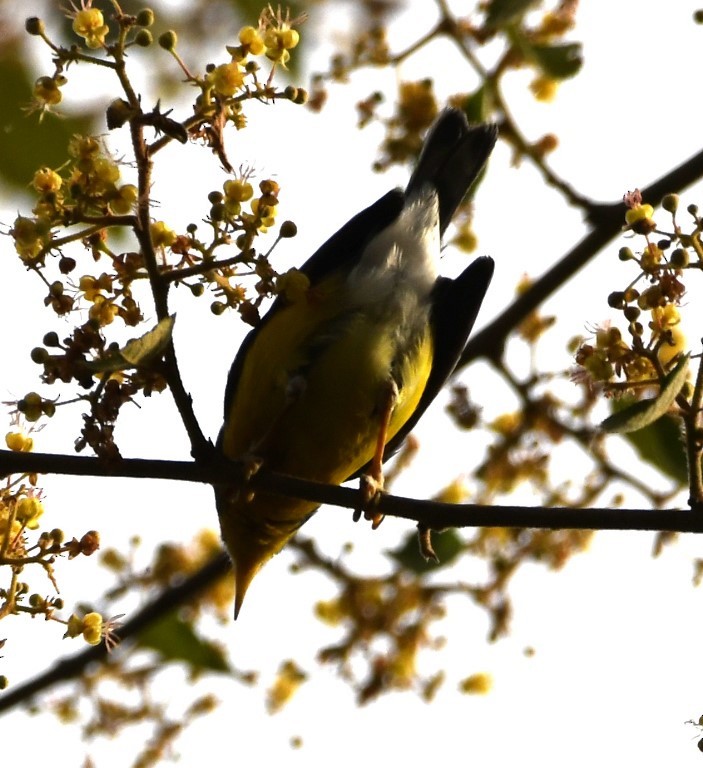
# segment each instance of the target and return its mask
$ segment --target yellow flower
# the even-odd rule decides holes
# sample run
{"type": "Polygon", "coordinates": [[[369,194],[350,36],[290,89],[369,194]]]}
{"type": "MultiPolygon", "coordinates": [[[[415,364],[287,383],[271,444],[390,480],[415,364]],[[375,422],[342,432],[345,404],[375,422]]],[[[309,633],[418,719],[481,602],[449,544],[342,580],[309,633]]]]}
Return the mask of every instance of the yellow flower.
{"type": "Polygon", "coordinates": [[[83,620],[82,634],[87,643],[93,645],[97,645],[101,642],[103,635],[103,617],[98,612],[91,612],[84,617],[83,620]]]}
{"type": "Polygon", "coordinates": [[[543,102],[550,102],[555,98],[559,83],[555,79],[544,76],[538,76],[529,86],[532,93],[537,100],[543,102]]]}
{"type": "Polygon", "coordinates": [[[223,188],[226,198],[234,201],[241,202],[249,200],[253,195],[253,188],[251,184],[243,179],[231,179],[224,183],[223,188]]]}
{"type": "Polygon", "coordinates": [[[119,307],[110,300],[99,294],[94,300],[89,312],[90,319],[97,322],[101,327],[111,324],[115,318],[119,313],[119,307]]]}
{"type": "Polygon", "coordinates": [[[138,190],[136,186],[132,184],[127,184],[120,187],[117,191],[117,195],[114,199],[110,201],[109,205],[112,212],[119,215],[128,214],[136,202],[138,195],[138,190]]]}
{"type": "MultiPolygon", "coordinates": [[[[642,269],[646,271],[652,271],[661,263],[664,253],[655,243],[649,243],[643,251],[641,261],[642,269]]],[[[641,206],[644,207],[651,207],[649,206],[641,206]]]]}
{"type": "Polygon", "coordinates": [[[50,228],[47,222],[41,217],[35,219],[19,216],[15,220],[13,228],[9,231],[14,240],[16,251],[23,260],[30,260],[38,255],[42,249],[50,240],[50,228]]]}
{"type": "Polygon", "coordinates": [[[109,31],[109,27],[104,22],[104,18],[102,13],[99,9],[91,7],[91,0],[83,3],[82,8],[75,13],[72,27],[74,32],[85,40],[87,47],[92,49],[96,49],[104,46],[105,42],[105,37],[109,31]]]}
{"type": "Polygon", "coordinates": [[[310,281],[308,277],[298,269],[292,268],[285,273],[277,277],[275,284],[276,293],[285,295],[286,299],[292,303],[298,302],[305,297],[310,286],[310,281]]]}
{"type": "Polygon", "coordinates": [[[19,500],[16,507],[16,519],[27,528],[34,530],[40,525],[38,521],[44,512],[44,507],[41,501],[37,497],[31,496],[19,500]]]}
{"type": "Polygon", "coordinates": [[[295,29],[270,29],[266,31],[263,40],[265,47],[265,53],[266,57],[275,62],[279,63],[285,68],[290,58],[290,49],[296,47],[299,41],[299,34],[295,29]]]}
{"type": "Polygon", "coordinates": [[[493,684],[492,676],[487,673],[477,673],[466,678],[459,683],[459,690],[463,693],[467,694],[484,695],[492,690],[493,684]]]}
{"type": "Polygon", "coordinates": [[[223,186],[225,197],[224,203],[226,212],[232,216],[238,215],[241,211],[241,203],[250,199],[253,195],[253,188],[251,184],[243,179],[232,179],[225,182],[223,186]]]}
{"type": "Polygon", "coordinates": [[[62,180],[59,174],[49,168],[44,167],[35,172],[33,179],[32,184],[36,191],[42,194],[45,194],[59,191],[62,184],[62,180]]]}
{"type": "Polygon", "coordinates": [[[244,26],[239,33],[239,40],[242,45],[246,47],[251,54],[257,56],[262,54],[265,49],[265,45],[257,29],[251,26],[244,26]]]}
{"type": "Polygon", "coordinates": [[[258,228],[262,231],[265,231],[265,228],[271,227],[275,222],[275,218],[277,211],[277,206],[273,205],[261,204],[261,199],[257,198],[252,201],[251,205],[251,209],[254,214],[259,217],[262,225],[258,228]]]}
{"type": "Polygon", "coordinates": [[[294,661],[289,660],[281,664],[278,672],[278,676],[268,694],[267,707],[268,711],[272,714],[280,710],[290,699],[295,693],[300,686],[307,678],[307,674],[300,669],[294,661]]]}
{"type": "Polygon", "coordinates": [[[653,215],[654,211],[653,207],[648,204],[638,204],[626,211],[626,223],[631,225],[637,221],[644,219],[651,219],[653,215]]]}
{"type": "Polygon", "coordinates": [[[22,432],[7,432],[5,439],[6,445],[9,450],[20,452],[28,452],[32,450],[33,446],[33,439],[24,433],[22,432]]]}
{"type": "Polygon", "coordinates": [[[38,78],[35,82],[33,90],[33,97],[41,104],[48,106],[54,106],[58,104],[62,101],[62,94],[59,85],[55,79],[48,76],[43,76],[38,78]]]}
{"type": "Polygon", "coordinates": [[[230,63],[219,65],[208,75],[208,79],[218,94],[227,97],[234,95],[244,84],[245,70],[236,62],[230,62],[230,63]]]}
{"type": "Polygon", "coordinates": [[[155,221],[150,226],[150,233],[154,247],[166,247],[172,245],[176,239],[176,233],[172,230],[162,221],[155,221]]]}

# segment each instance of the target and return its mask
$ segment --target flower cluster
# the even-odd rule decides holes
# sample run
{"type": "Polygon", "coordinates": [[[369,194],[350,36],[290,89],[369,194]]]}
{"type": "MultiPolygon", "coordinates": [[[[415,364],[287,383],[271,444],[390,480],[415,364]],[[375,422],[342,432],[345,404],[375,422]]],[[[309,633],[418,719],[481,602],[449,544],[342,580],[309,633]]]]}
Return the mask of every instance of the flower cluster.
{"type": "MultiPolygon", "coordinates": [[[[222,63],[209,65],[205,77],[192,75],[177,53],[177,37],[173,31],[165,32],[159,39],[159,44],[174,56],[190,81],[202,91],[197,105],[203,115],[209,114],[218,115],[220,120],[232,122],[238,129],[246,125],[240,102],[246,99],[274,100],[281,97],[299,104],[305,103],[307,96],[304,90],[293,87],[278,91],[271,85],[276,66],[286,69],[291,57],[291,52],[300,43],[300,36],[294,26],[301,23],[305,16],[291,19],[289,13],[283,14],[280,9],[274,11],[269,5],[260,15],[258,27],[248,25],[241,28],[238,34],[238,44],[225,46],[231,60],[222,63]],[[273,63],[265,83],[259,80],[260,66],[255,59],[262,56],[273,63]]],[[[212,126],[201,135],[208,141],[212,141],[212,126]]]]}
{"type": "Polygon", "coordinates": [[[663,207],[672,217],[672,232],[654,242],[652,235],[659,232],[655,223],[653,207],[643,201],[638,189],[623,197],[627,208],[625,222],[626,228],[646,239],[642,248],[637,254],[630,247],[622,247],[619,252],[620,261],[635,263],[639,269],[639,276],[625,289],[611,292],[608,298],[609,307],[621,311],[626,327],[626,332],[608,324],[596,330],[594,339],[581,343],[576,353],[576,361],[580,368],[575,378],[601,385],[613,392],[623,392],[623,384],[634,389],[647,385],[656,384],[661,376],[687,348],[679,308],[685,289],[682,278],[684,270],[703,265],[703,248],[699,241],[700,223],[694,206],[688,209],[694,219],[693,231],[685,235],[676,221],[678,198],[674,195],[665,196],[663,207]],[[691,264],[691,251],[695,252],[697,263],[691,264]]]}
{"type": "MultiPolygon", "coordinates": [[[[96,531],[89,531],[81,539],[73,538],[68,540],[60,528],[39,531],[45,511],[45,505],[42,492],[37,489],[37,475],[24,475],[17,477],[8,477],[0,490],[0,565],[11,565],[11,575],[7,585],[0,588],[0,619],[21,613],[33,616],[42,615],[47,619],[60,620],[55,613],[63,608],[62,598],[45,596],[33,590],[25,579],[28,569],[39,567],[57,592],[53,566],[57,557],[66,556],[71,559],[80,555],[89,556],[99,548],[99,537],[96,531]]],[[[11,452],[31,452],[34,445],[33,437],[24,430],[17,426],[5,435],[5,445],[11,452]]]]}
{"type": "MultiPolygon", "coordinates": [[[[93,137],[74,136],[69,143],[68,152],[71,159],[62,174],[52,169],[43,167],[37,170],[31,184],[38,199],[32,210],[33,217],[17,216],[10,233],[15,243],[15,249],[24,262],[34,267],[43,266],[48,253],[52,251],[60,252],[60,247],[66,240],[57,238],[53,231],[71,224],[98,218],[129,213],[133,209],[137,196],[137,188],[132,184],[120,184],[120,167],[105,151],[99,140],[93,137]]],[[[75,260],[65,259],[59,265],[61,272],[67,274],[75,267],[75,260]]],[[[99,243],[93,240],[92,247],[99,247],[99,243]]],[[[93,233],[100,232],[99,226],[93,233]]]]}

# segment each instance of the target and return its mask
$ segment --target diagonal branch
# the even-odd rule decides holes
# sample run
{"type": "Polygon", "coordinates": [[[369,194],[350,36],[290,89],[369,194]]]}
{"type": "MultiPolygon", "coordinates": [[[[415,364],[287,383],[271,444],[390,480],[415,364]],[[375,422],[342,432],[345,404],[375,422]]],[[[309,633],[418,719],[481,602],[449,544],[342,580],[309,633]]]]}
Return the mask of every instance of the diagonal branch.
{"type": "MultiPolygon", "coordinates": [[[[227,574],[231,568],[229,559],[222,551],[198,571],[177,585],[166,589],[136,613],[130,620],[120,627],[118,634],[122,642],[135,637],[145,628],[196,596],[217,580],[227,574]]],[[[61,660],[34,678],[13,688],[0,696],[0,713],[7,712],[17,705],[29,701],[38,694],[58,684],[78,677],[89,664],[104,662],[108,656],[107,646],[103,643],[97,646],[90,647],[74,655],[61,660]]]]}
{"type": "MultiPolygon", "coordinates": [[[[620,202],[610,204],[592,205],[589,219],[593,226],[583,239],[492,322],[470,339],[456,367],[464,367],[477,358],[484,357],[496,360],[501,356],[509,334],[548,298],[564,285],[583,267],[600,252],[605,245],[622,233],[624,221],[624,205],[620,202]]],[[[641,190],[644,201],[654,206],[658,205],[665,194],[680,192],[703,177],[703,150],[641,190]]]]}

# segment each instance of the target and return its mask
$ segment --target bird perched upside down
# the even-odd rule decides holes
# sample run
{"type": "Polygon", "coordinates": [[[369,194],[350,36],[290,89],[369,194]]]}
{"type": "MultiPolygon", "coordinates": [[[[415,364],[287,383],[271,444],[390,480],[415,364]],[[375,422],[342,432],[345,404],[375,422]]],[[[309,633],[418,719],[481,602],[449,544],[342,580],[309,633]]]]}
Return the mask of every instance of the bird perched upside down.
{"type": "MultiPolygon", "coordinates": [[[[295,301],[279,295],[258,326],[247,335],[232,366],[226,387],[224,422],[217,445],[229,460],[256,459],[273,471],[335,485],[355,476],[371,476],[370,488],[382,485],[381,463],[393,453],[420,418],[451,373],[465,345],[493,273],[493,260],[485,256],[476,260],[455,280],[437,276],[441,239],[453,215],[490,155],[498,134],[494,125],[469,126],[462,112],[451,108],[442,112],[428,134],[415,169],[405,190],[394,189],[351,219],[299,269],[310,280],[307,289],[295,301]]],[[[223,540],[233,559],[236,579],[235,619],[253,577],[315,511],[316,503],[220,485],[215,492],[223,540]]]]}

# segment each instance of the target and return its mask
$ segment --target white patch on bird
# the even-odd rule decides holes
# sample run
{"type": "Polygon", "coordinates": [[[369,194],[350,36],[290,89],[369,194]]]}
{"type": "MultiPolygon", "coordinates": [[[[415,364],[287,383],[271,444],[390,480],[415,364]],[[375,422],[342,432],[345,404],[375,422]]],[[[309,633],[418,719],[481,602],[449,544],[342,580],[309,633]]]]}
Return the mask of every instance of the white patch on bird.
{"type": "Polygon", "coordinates": [[[440,251],[439,214],[437,194],[431,186],[427,185],[412,199],[407,201],[396,221],[371,240],[349,277],[350,303],[354,306],[366,305],[384,307],[386,311],[399,313],[401,322],[409,317],[426,302],[436,280],[440,251]]]}

